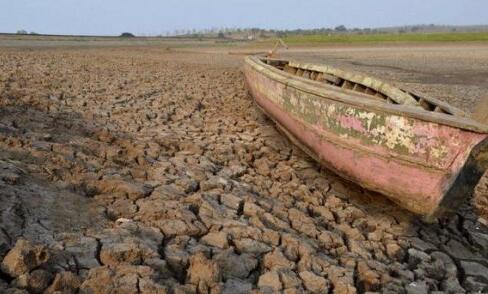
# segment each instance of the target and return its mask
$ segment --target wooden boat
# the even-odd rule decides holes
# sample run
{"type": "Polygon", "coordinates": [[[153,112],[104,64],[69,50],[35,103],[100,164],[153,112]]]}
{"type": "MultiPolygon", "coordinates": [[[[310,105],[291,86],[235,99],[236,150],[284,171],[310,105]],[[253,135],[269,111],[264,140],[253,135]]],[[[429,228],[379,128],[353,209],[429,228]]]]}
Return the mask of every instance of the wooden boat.
{"type": "Polygon", "coordinates": [[[382,193],[401,206],[428,219],[434,218],[446,211],[454,209],[466,197],[471,193],[488,166],[488,126],[471,119],[460,110],[444,102],[405,91],[371,77],[345,71],[325,65],[301,63],[285,60],[254,56],[248,56],[245,61],[244,71],[248,87],[259,107],[267,113],[293,142],[326,167],[368,189],[382,193]]]}

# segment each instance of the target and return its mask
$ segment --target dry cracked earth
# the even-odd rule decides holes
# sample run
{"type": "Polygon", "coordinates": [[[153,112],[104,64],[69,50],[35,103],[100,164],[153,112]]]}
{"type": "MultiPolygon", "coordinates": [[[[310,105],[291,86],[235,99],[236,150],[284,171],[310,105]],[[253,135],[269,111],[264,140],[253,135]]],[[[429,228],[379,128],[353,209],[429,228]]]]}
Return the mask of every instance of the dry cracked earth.
{"type": "Polygon", "coordinates": [[[488,291],[488,230],[482,217],[487,185],[478,187],[477,206],[469,198],[457,213],[434,224],[425,224],[382,197],[343,180],[320,167],[278,133],[271,122],[257,110],[246,90],[240,68],[242,57],[223,54],[177,53],[158,48],[101,48],[1,49],[0,55],[0,293],[359,293],[370,292],[393,293],[479,293],[488,291]]]}

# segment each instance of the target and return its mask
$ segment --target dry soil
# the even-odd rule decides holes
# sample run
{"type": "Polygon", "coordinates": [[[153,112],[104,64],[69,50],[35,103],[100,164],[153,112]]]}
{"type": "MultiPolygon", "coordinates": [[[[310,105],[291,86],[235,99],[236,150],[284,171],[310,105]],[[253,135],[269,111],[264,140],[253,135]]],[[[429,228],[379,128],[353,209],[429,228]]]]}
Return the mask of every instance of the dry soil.
{"type": "MultiPolygon", "coordinates": [[[[270,120],[257,110],[246,90],[241,69],[243,56],[227,54],[225,48],[211,53],[196,49],[181,52],[169,51],[162,47],[94,48],[0,48],[0,244],[0,292],[91,293],[316,293],[361,293],[367,291],[390,293],[456,293],[488,291],[488,229],[482,216],[487,214],[487,180],[480,184],[475,198],[468,197],[457,213],[434,224],[427,224],[378,195],[343,180],[319,166],[277,132],[270,120]]],[[[477,101],[488,98],[488,45],[342,48],[303,50],[285,53],[299,59],[324,62],[375,75],[404,87],[446,100],[470,112],[477,101]]]]}

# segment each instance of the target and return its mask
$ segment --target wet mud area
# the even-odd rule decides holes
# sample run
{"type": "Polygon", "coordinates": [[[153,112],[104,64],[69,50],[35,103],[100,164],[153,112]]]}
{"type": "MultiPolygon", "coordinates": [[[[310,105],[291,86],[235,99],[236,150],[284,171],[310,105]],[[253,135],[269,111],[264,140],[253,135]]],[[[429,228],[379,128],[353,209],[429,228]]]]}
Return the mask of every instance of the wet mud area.
{"type": "MultiPolygon", "coordinates": [[[[170,52],[160,47],[133,47],[129,48],[0,49],[0,261],[0,292],[17,293],[360,293],[368,291],[388,293],[459,293],[488,291],[488,230],[484,219],[488,186],[484,181],[474,198],[469,197],[458,212],[433,224],[426,224],[381,196],[345,181],[319,166],[277,131],[270,120],[258,110],[246,90],[241,69],[242,55],[170,52]]],[[[407,85],[417,85],[413,73],[349,63],[376,64],[375,58],[334,53],[339,60],[320,54],[301,56],[308,59],[325,58],[333,63],[372,73],[390,72],[384,78],[395,81],[412,74],[407,85]]],[[[440,84],[431,94],[445,87],[462,87],[440,84]]]]}

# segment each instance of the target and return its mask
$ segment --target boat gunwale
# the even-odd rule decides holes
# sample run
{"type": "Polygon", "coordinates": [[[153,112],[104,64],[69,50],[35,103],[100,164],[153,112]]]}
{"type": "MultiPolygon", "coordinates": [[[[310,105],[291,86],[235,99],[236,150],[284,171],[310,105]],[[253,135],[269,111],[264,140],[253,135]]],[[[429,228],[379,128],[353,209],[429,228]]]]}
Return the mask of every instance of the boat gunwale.
{"type": "Polygon", "coordinates": [[[388,104],[373,100],[365,94],[357,93],[343,89],[337,89],[333,86],[315,81],[296,76],[278,69],[271,65],[264,63],[259,56],[246,56],[245,62],[254,69],[275,81],[286,85],[298,90],[327,99],[375,111],[382,111],[391,114],[405,116],[421,120],[484,134],[488,134],[488,126],[475,121],[467,117],[460,117],[453,114],[449,114],[425,111],[413,106],[398,104],[388,104]],[[347,96],[353,96],[366,99],[354,99],[347,96]]]}
{"type": "MultiPolygon", "coordinates": [[[[457,117],[466,117],[467,115],[461,110],[445,102],[435,98],[425,96],[425,95],[410,91],[406,91],[389,83],[374,77],[355,72],[343,70],[332,66],[312,63],[304,63],[287,60],[290,66],[306,70],[311,70],[334,75],[344,80],[347,80],[354,83],[358,83],[364,86],[372,88],[376,91],[381,93],[386,96],[395,101],[404,100],[406,96],[410,97],[412,99],[416,99],[412,96],[420,97],[426,101],[448,111],[447,115],[453,115],[457,117]],[[363,80],[367,79],[371,82],[366,84],[357,80],[363,80]],[[370,85],[376,83],[380,83],[380,89],[372,85],[370,85]],[[404,96],[397,100],[394,96],[399,96],[397,95],[404,96]]],[[[398,105],[418,107],[418,101],[414,100],[416,104],[408,103],[395,103],[398,105]]],[[[349,89],[343,89],[346,90],[353,91],[349,89]]],[[[354,93],[358,93],[355,90],[354,93]]]]}

